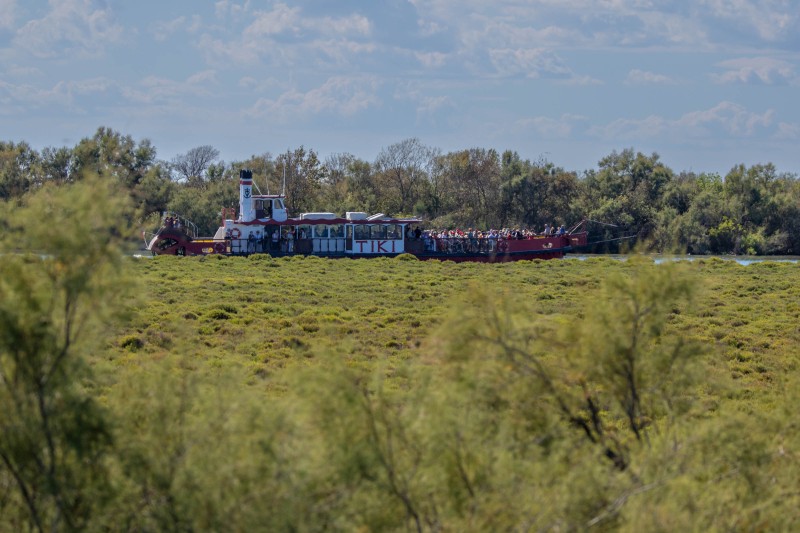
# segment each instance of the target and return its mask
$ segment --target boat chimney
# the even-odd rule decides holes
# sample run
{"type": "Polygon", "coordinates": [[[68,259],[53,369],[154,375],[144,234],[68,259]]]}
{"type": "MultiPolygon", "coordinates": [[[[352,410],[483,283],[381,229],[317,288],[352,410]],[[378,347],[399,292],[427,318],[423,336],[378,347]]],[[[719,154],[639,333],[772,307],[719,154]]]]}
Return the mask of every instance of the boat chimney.
{"type": "Polygon", "coordinates": [[[254,205],[252,189],[253,183],[252,170],[242,169],[240,172],[240,221],[245,222],[249,222],[255,220],[256,216],[254,205]]]}

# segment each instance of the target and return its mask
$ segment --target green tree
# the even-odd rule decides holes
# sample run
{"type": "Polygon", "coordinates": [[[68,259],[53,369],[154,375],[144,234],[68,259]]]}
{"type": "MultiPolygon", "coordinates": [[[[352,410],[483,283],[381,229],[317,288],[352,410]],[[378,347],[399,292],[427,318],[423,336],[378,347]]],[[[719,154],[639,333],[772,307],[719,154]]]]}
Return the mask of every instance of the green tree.
{"type": "Polygon", "coordinates": [[[132,190],[143,178],[149,169],[155,164],[156,150],[150,141],[146,139],[136,143],[131,136],[122,134],[106,127],[100,127],[92,138],[83,138],[73,150],[73,172],[78,178],[97,175],[114,179],[128,190],[132,190]]]}
{"type": "Polygon", "coordinates": [[[219,155],[219,151],[211,145],[204,145],[190,149],[187,153],[178,155],[174,157],[170,165],[173,171],[176,175],[176,180],[185,182],[189,186],[196,188],[205,188],[209,178],[207,172],[214,161],[218,159],[219,155]]]}
{"type": "Polygon", "coordinates": [[[649,156],[627,149],[620,152],[614,152],[600,161],[598,171],[589,173],[586,177],[583,189],[584,195],[581,200],[581,208],[588,218],[619,226],[622,233],[634,233],[642,238],[648,238],[654,230],[656,222],[656,214],[660,208],[663,192],[673,177],[672,171],[661,162],[657,153],[649,156]]]}
{"type": "Polygon", "coordinates": [[[278,175],[273,177],[273,181],[281,184],[281,192],[285,183],[286,202],[291,214],[296,215],[300,213],[312,211],[320,207],[318,203],[318,197],[324,173],[322,166],[315,151],[306,149],[302,146],[292,151],[288,151],[277,156],[274,171],[278,175]]]}
{"type": "Polygon", "coordinates": [[[31,188],[32,183],[31,172],[38,160],[38,154],[26,143],[0,142],[0,200],[6,200],[20,197],[31,188]]]}
{"type": "Polygon", "coordinates": [[[431,177],[431,182],[437,194],[434,198],[437,212],[442,214],[449,212],[449,219],[457,226],[497,227],[500,223],[500,175],[499,156],[495,150],[472,149],[447,154],[436,158],[436,165],[431,177]]]}
{"type": "Polygon", "coordinates": [[[238,209],[239,195],[238,176],[229,175],[224,179],[210,181],[205,189],[197,189],[193,187],[179,185],[172,195],[168,204],[168,210],[176,213],[195,224],[200,235],[213,235],[221,223],[222,207],[233,207],[238,209]]]}
{"type": "Polygon", "coordinates": [[[346,178],[347,182],[347,204],[351,211],[361,211],[373,213],[381,209],[378,205],[380,195],[379,192],[379,186],[375,178],[370,163],[360,159],[355,159],[349,164],[346,178]]]}
{"type": "Polygon", "coordinates": [[[42,150],[39,163],[34,174],[36,180],[39,185],[49,183],[53,183],[59,185],[68,183],[73,180],[72,174],[73,170],[73,151],[66,147],[57,148],[47,147],[42,150]]]}
{"type": "Polygon", "coordinates": [[[108,182],[88,178],[83,184],[59,188],[49,186],[25,200],[23,207],[2,210],[4,230],[0,248],[0,262],[3,274],[0,284],[0,433],[0,486],[9,488],[0,506],[5,521],[16,528],[40,531],[84,528],[110,497],[106,457],[111,445],[108,417],[91,395],[91,373],[86,364],[88,355],[102,345],[103,320],[116,312],[115,304],[126,290],[120,241],[128,236],[125,221],[128,209],[125,195],[118,194],[108,182]]]}
{"type": "Polygon", "coordinates": [[[380,151],[373,166],[376,178],[381,184],[382,206],[389,214],[410,214],[419,201],[420,195],[427,180],[434,161],[435,151],[423,144],[416,138],[410,138],[394,144],[380,151]]]}

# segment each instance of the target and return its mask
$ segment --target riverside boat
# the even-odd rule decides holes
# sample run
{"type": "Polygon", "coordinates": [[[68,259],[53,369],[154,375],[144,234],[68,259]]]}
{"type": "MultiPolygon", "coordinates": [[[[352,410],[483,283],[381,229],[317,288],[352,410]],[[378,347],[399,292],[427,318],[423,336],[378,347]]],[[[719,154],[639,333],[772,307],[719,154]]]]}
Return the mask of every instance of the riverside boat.
{"type": "Polygon", "coordinates": [[[266,253],[277,256],[292,255],[314,255],[328,257],[365,258],[411,254],[421,259],[482,262],[503,262],[521,260],[561,258],[567,253],[587,244],[587,234],[584,221],[560,235],[538,235],[523,239],[505,238],[495,232],[483,237],[465,235],[434,237],[421,231],[422,220],[417,218],[394,218],[381,213],[371,215],[361,212],[349,212],[343,217],[327,212],[304,213],[294,219],[288,216],[284,195],[254,194],[252,171],[241,170],[239,183],[240,193],[238,218],[233,209],[223,209],[221,225],[212,237],[198,237],[195,226],[177,215],[164,216],[164,223],[154,235],[143,235],[147,249],[155,255],[247,255],[255,253],[266,253]]]}

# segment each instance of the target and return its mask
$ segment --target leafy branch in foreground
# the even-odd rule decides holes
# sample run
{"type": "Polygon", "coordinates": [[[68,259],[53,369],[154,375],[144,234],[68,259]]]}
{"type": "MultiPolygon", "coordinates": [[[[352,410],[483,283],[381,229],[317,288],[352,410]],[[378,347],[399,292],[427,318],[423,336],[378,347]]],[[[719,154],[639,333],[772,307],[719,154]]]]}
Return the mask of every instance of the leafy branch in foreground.
{"type": "Polygon", "coordinates": [[[94,508],[109,497],[103,458],[112,443],[105,414],[82,382],[89,374],[83,357],[97,346],[98,336],[96,330],[125,289],[119,243],[126,231],[122,222],[128,206],[104,184],[90,181],[61,189],[47,187],[25,200],[22,206],[4,210],[2,224],[7,228],[0,246],[0,368],[0,485],[10,487],[7,499],[0,500],[0,510],[11,526],[36,530],[77,529],[86,525],[94,508]]]}

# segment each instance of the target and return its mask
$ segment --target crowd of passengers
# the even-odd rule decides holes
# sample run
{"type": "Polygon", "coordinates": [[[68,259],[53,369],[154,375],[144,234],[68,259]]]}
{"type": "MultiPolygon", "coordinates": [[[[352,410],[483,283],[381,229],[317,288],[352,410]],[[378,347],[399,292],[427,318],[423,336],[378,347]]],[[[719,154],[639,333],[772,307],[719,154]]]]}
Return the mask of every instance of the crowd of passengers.
{"type": "Polygon", "coordinates": [[[256,230],[245,238],[233,239],[230,228],[226,230],[226,239],[232,243],[231,248],[234,253],[254,253],[271,252],[294,253],[295,243],[295,239],[306,239],[305,230],[301,229],[296,236],[294,228],[290,227],[286,227],[281,231],[274,229],[271,234],[266,231],[256,230]]]}
{"type": "Polygon", "coordinates": [[[507,228],[501,229],[480,230],[471,228],[464,230],[459,229],[445,230],[430,229],[426,230],[415,230],[414,237],[423,239],[426,251],[436,251],[448,253],[485,252],[496,252],[499,242],[509,240],[521,240],[547,236],[563,235],[567,232],[563,225],[556,228],[555,224],[546,224],[541,234],[532,229],[507,228]]]}

